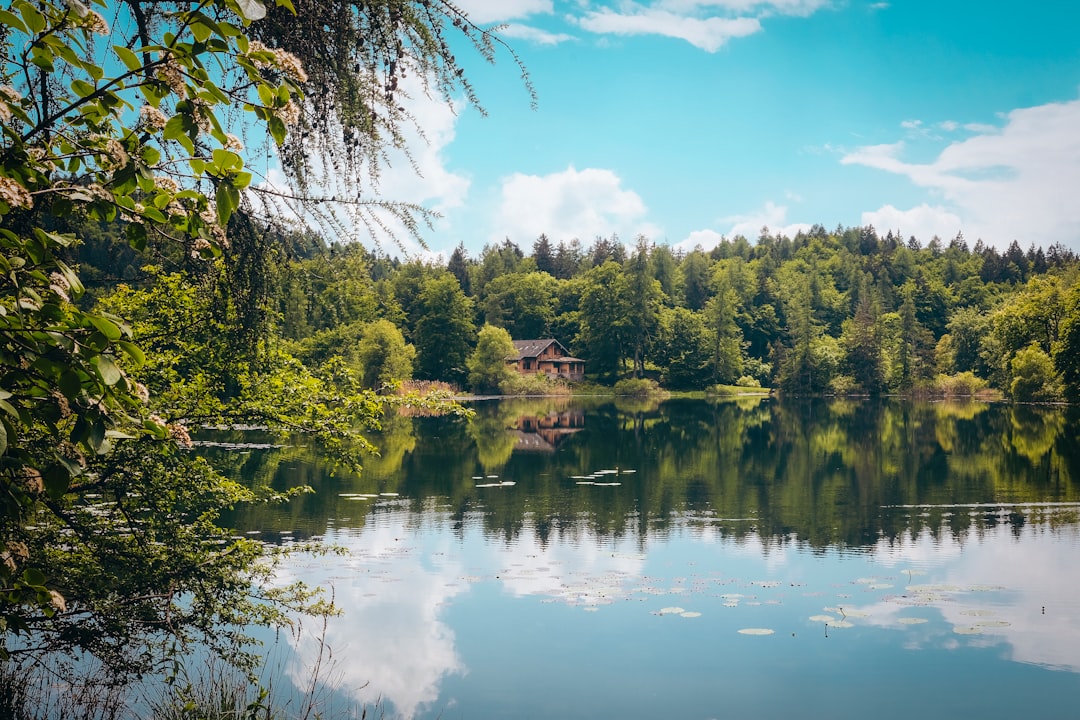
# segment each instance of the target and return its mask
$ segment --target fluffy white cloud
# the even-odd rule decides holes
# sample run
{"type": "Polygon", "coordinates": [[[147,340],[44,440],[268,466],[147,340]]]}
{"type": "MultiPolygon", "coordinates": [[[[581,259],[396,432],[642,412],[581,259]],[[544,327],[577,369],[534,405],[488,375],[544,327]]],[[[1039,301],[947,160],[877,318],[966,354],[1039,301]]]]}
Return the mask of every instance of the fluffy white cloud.
{"type": "MultiPolygon", "coordinates": [[[[860,148],[845,156],[841,163],[861,165],[904,176],[915,184],[937,193],[947,201],[949,209],[935,208],[934,213],[945,220],[962,219],[962,230],[969,239],[980,238],[1001,248],[1015,239],[1024,244],[1048,245],[1059,241],[1076,247],[1080,241],[1080,204],[1075,202],[1075,188],[1080,186],[1080,121],[1080,100],[1012,110],[1001,127],[965,126],[977,135],[948,145],[931,163],[905,162],[902,143],[860,148]]],[[[931,213],[915,208],[911,217],[928,217],[931,213]]]]}
{"type": "Polygon", "coordinates": [[[760,22],[754,18],[730,18],[712,17],[700,19],[658,9],[643,9],[628,13],[621,13],[606,9],[589,12],[577,21],[583,29],[596,33],[626,35],[656,34],[685,40],[708,52],[716,52],[730,39],[751,35],[761,30],[760,22]]]}
{"type": "Polygon", "coordinates": [[[552,0],[458,0],[455,4],[463,10],[474,23],[483,24],[499,22],[517,19],[536,14],[551,14],[553,5],[552,0]]]}
{"type": "Polygon", "coordinates": [[[900,210],[892,205],[886,205],[877,210],[862,213],[861,226],[872,225],[882,235],[890,230],[906,239],[914,235],[924,246],[935,235],[946,242],[956,237],[963,227],[963,223],[960,217],[939,206],[933,207],[923,204],[908,210],[900,210]]]}
{"type": "Polygon", "coordinates": [[[722,234],[709,228],[692,232],[686,238],[675,245],[677,249],[690,250],[699,245],[705,250],[709,250],[716,246],[723,238],[732,239],[740,234],[753,242],[759,237],[762,228],[767,227],[771,235],[792,237],[801,231],[806,232],[812,227],[808,223],[789,223],[787,217],[788,210],[787,206],[777,204],[769,200],[763,207],[751,213],[728,216],[719,220],[724,223],[731,223],[727,232],[722,234]]]}
{"type": "Polygon", "coordinates": [[[286,637],[294,652],[285,669],[295,687],[304,688],[320,658],[332,666],[325,676],[326,684],[362,704],[373,704],[381,699],[390,703],[401,717],[411,718],[437,700],[442,682],[447,676],[465,674],[466,668],[457,651],[454,631],[442,620],[444,606],[468,589],[460,579],[466,573],[459,562],[429,563],[420,551],[403,540],[411,535],[405,514],[392,514],[384,525],[365,530],[364,536],[328,533],[327,541],[350,552],[346,557],[315,558],[294,578],[285,568],[277,578],[282,585],[300,579],[333,590],[333,600],[345,613],[328,619],[323,639],[312,631],[291,633],[286,637]],[[334,652],[328,653],[320,640],[329,640],[334,652]]]}
{"type": "Polygon", "coordinates": [[[716,52],[730,40],[755,34],[762,30],[760,19],[778,15],[793,16],[807,16],[828,4],[829,0],[660,0],[649,4],[629,2],[620,4],[617,10],[606,8],[587,12],[576,22],[585,30],[602,34],[635,35],[653,34],[682,39],[708,52],[716,52]]]}
{"type": "Polygon", "coordinates": [[[573,39],[572,36],[562,33],[552,33],[530,26],[513,23],[506,26],[500,33],[503,37],[523,40],[541,45],[556,45],[573,39]]]}
{"type": "Polygon", "coordinates": [[[616,233],[627,243],[640,233],[653,238],[660,236],[658,229],[645,221],[647,209],[639,194],[622,187],[621,179],[613,172],[605,169],[587,168],[579,171],[571,166],[564,171],[543,176],[516,173],[503,180],[502,199],[491,238],[495,242],[507,237],[520,244],[530,242],[543,233],[556,241],[578,238],[587,245],[597,236],[607,237],[616,233]]]}
{"type": "Polygon", "coordinates": [[[732,13],[756,14],[761,16],[772,15],[783,15],[806,16],[829,4],[830,0],[663,0],[656,4],[662,8],[677,12],[690,12],[705,9],[719,9],[732,13]]]}

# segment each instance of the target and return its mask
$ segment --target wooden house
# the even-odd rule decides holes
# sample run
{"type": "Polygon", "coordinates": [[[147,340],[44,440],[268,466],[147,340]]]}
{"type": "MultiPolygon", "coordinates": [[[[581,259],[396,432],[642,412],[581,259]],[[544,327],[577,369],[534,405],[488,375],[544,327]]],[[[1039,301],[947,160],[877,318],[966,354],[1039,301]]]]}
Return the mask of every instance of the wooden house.
{"type": "Polygon", "coordinates": [[[552,376],[578,381],[584,379],[585,367],[584,360],[572,357],[561,343],[554,339],[540,339],[536,340],[513,340],[516,356],[507,359],[512,362],[520,374],[531,374],[542,373],[552,376]]]}

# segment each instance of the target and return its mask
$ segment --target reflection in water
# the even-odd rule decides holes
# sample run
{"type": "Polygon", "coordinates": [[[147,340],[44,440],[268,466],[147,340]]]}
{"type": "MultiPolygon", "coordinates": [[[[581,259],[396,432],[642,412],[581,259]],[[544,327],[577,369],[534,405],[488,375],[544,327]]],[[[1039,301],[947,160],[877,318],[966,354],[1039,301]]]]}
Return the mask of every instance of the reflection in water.
{"type": "MultiPolygon", "coordinates": [[[[287,508],[235,520],[241,530],[261,530],[268,539],[317,536],[343,545],[350,554],[291,566],[288,578],[328,584],[346,613],[328,626],[338,692],[366,703],[382,696],[402,717],[802,716],[808,703],[824,703],[832,717],[909,716],[911,687],[920,687],[922,708],[946,707],[963,696],[965,711],[999,717],[1020,713],[1054,716],[1080,691],[1080,577],[1072,570],[1080,543],[1080,446],[1075,419],[1055,410],[975,404],[876,402],[803,403],[674,401],[620,407],[600,402],[582,408],[560,398],[533,406],[523,401],[483,404],[471,425],[455,419],[409,419],[379,442],[392,450],[360,476],[330,476],[306,447],[255,451],[243,464],[255,481],[282,489],[300,481],[317,489],[287,508]],[[520,432],[567,429],[541,453],[520,444],[520,432]],[[985,697],[985,687],[1009,687],[1005,696],[985,697]],[[739,635],[739,630],[773,631],[771,635],[739,635]]],[[[316,646],[297,646],[296,678],[316,646]]]]}

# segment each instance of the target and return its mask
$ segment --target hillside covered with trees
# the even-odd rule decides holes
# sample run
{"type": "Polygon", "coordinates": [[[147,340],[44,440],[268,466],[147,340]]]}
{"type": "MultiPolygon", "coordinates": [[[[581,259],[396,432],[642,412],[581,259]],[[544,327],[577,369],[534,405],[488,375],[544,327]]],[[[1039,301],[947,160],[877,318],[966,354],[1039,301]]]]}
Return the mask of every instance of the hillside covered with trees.
{"type": "MultiPolygon", "coordinates": [[[[356,372],[366,387],[387,391],[397,381],[413,378],[471,387],[469,364],[484,326],[504,329],[512,339],[555,338],[587,363],[589,375],[604,384],[626,377],[651,377],[672,390],[703,389],[716,384],[773,386],[791,394],[970,393],[989,387],[1022,401],[1075,398],[1080,388],[1080,279],[1076,254],[1061,245],[1023,250],[1016,241],[1003,252],[959,236],[947,242],[878,235],[873,228],[816,228],[792,238],[763,233],[753,242],[739,236],[710,250],[676,251],[641,238],[630,248],[615,238],[598,238],[587,248],[578,241],[554,243],[542,235],[526,251],[510,241],[486,246],[476,258],[459,245],[446,263],[401,260],[354,245],[334,243],[313,232],[287,234],[264,228],[265,244],[275,249],[275,270],[263,279],[261,316],[279,347],[314,369],[338,362],[356,372]]],[[[121,242],[103,237],[78,251],[106,297],[118,297],[112,282],[122,280],[145,293],[170,281],[165,258],[151,274],[142,270],[143,257],[111,248],[121,242]]]]}

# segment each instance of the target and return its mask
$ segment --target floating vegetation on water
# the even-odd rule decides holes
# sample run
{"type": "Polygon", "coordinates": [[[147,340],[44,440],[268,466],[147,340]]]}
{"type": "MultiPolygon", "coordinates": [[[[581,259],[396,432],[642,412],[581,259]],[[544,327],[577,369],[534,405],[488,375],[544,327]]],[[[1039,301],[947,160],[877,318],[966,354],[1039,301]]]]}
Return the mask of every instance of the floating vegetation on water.
{"type": "Polygon", "coordinates": [[[502,482],[490,483],[483,483],[475,485],[476,488],[482,488],[505,487],[513,486],[517,483],[514,481],[500,481],[502,482]]]}
{"type": "Polygon", "coordinates": [[[830,615],[815,615],[809,617],[809,620],[813,622],[833,623],[837,620],[834,616],[830,615]]]}
{"type": "Polygon", "coordinates": [[[760,636],[771,635],[775,632],[773,629],[763,628],[745,628],[738,630],[738,633],[746,635],[755,635],[760,636]]]}
{"type": "Polygon", "coordinates": [[[982,634],[982,628],[975,626],[957,626],[952,629],[955,634],[968,635],[975,635],[982,634]]]}
{"type": "Polygon", "coordinates": [[[690,611],[680,613],[680,616],[684,618],[694,618],[702,616],[700,612],[690,611]]]}
{"type": "Polygon", "coordinates": [[[850,628],[854,627],[854,624],[848,621],[844,620],[836,620],[838,621],[828,623],[829,628],[850,628]]]}
{"type": "Polygon", "coordinates": [[[664,615],[680,615],[683,613],[687,612],[684,608],[678,607],[672,606],[674,607],[667,607],[663,608],[655,613],[655,614],[663,616],[664,615]]]}
{"type": "Polygon", "coordinates": [[[960,611],[960,615],[974,616],[978,617],[985,616],[990,616],[996,614],[994,611],[986,609],[966,609],[960,611]]]}
{"type": "Polygon", "coordinates": [[[885,583],[874,583],[867,586],[867,590],[876,590],[889,589],[895,587],[891,584],[885,583]]]}
{"type": "Polygon", "coordinates": [[[928,622],[927,618],[915,617],[903,617],[898,619],[898,623],[906,625],[911,625],[924,624],[928,622]]]}
{"type": "Polygon", "coordinates": [[[380,495],[378,496],[387,497],[398,497],[400,493],[392,492],[383,492],[378,494],[380,495]]]}
{"type": "Polygon", "coordinates": [[[1010,627],[1011,623],[1007,621],[997,620],[993,620],[989,621],[982,621],[975,623],[975,627],[986,628],[999,628],[1010,627]]]}

